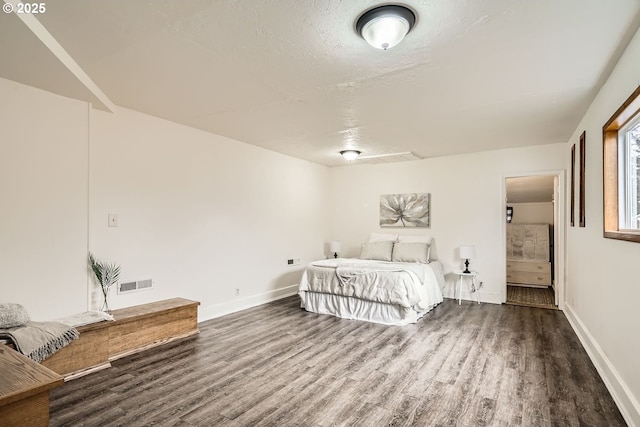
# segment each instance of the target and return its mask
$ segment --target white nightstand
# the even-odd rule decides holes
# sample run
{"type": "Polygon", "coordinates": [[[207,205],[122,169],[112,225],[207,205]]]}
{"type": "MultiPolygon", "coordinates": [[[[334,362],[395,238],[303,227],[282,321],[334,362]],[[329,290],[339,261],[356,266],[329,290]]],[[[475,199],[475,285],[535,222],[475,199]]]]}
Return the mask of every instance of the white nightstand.
{"type": "Polygon", "coordinates": [[[461,302],[461,293],[462,283],[465,278],[471,278],[471,292],[476,294],[476,299],[478,304],[480,304],[479,295],[479,288],[476,284],[476,278],[479,272],[471,270],[470,273],[465,273],[461,270],[457,270],[452,273],[459,276],[459,280],[457,281],[457,285],[454,291],[454,300],[456,295],[456,289],[460,306],[461,302]]]}

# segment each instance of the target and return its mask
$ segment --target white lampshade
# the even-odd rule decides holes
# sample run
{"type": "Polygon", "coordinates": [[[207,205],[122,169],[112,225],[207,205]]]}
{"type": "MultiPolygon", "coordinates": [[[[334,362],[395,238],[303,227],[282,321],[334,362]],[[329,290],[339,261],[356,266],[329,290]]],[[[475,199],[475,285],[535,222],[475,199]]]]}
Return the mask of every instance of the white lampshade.
{"type": "Polygon", "coordinates": [[[464,245],[459,247],[459,257],[462,259],[471,259],[475,258],[475,246],[471,245],[464,245]]]}
{"type": "Polygon", "coordinates": [[[340,252],[341,248],[341,242],[339,241],[331,241],[329,245],[329,251],[332,253],[336,253],[340,252]]]}
{"type": "Polygon", "coordinates": [[[356,28],[360,35],[372,46],[376,48],[386,50],[400,43],[407,34],[412,28],[415,22],[415,15],[407,7],[396,5],[385,5],[368,11],[359,18],[356,25],[356,28]]]}

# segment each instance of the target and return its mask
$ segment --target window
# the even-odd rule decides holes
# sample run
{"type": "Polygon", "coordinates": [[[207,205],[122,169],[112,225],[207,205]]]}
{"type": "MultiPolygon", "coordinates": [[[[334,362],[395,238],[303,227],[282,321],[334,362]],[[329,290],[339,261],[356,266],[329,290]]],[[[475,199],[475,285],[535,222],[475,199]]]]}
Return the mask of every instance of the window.
{"type": "Polygon", "coordinates": [[[604,189],[604,237],[631,241],[640,242],[640,86],[634,92],[603,127],[603,167],[604,189]]]}
{"type": "Polygon", "coordinates": [[[640,230],[640,193],[638,192],[640,180],[640,117],[638,117],[627,125],[622,128],[619,132],[619,155],[620,175],[618,179],[619,185],[619,224],[621,230],[630,231],[636,231],[640,230]]]}

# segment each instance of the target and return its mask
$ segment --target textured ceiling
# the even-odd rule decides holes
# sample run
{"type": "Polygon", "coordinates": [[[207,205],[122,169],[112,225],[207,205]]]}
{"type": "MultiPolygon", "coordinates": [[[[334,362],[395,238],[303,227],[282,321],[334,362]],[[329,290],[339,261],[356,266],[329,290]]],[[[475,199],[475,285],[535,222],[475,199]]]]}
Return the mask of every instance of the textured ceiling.
{"type": "MultiPolygon", "coordinates": [[[[113,103],[303,159],[331,166],[346,164],[337,151],[351,146],[370,156],[411,151],[420,158],[493,149],[566,142],[620,54],[640,24],[640,3],[636,0],[457,0],[404,1],[418,14],[416,27],[399,46],[385,52],[371,47],[353,32],[354,22],[362,12],[380,1],[294,0],[227,1],[195,0],[61,0],[47,3],[46,13],[35,16],[113,103]]],[[[83,87],[13,14],[0,14],[0,76],[96,104],[95,96],[83,87]]]]}

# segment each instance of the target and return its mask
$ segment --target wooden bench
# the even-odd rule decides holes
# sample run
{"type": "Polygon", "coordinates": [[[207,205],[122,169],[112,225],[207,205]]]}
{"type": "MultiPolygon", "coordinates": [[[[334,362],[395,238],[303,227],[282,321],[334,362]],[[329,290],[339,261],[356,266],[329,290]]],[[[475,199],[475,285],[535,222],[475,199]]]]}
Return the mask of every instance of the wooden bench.
{"type": "Polygon", "coordinates": [[[115,321],[106,321],[78,327],[81,337],[43,361],[43,365],[64,376],[68,380],[102,369],[110,367],[113,360],[175,340],[198,334],[197,321],[197,310],[199,302],[181,298],[175,298],[111,311],[115,321]]]}
{"type": "Polygon", "coordinates": [[[0,345],[0,426],[6,427],[21,426],[32,426],[36,427],[49,425],[49,389],[62,385],[64,381],[62,376],[35,362],[6,345],[0,345]]]}

